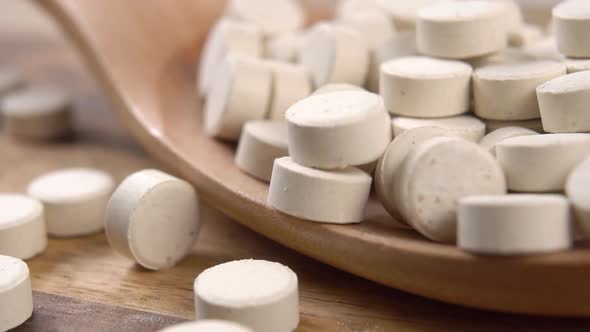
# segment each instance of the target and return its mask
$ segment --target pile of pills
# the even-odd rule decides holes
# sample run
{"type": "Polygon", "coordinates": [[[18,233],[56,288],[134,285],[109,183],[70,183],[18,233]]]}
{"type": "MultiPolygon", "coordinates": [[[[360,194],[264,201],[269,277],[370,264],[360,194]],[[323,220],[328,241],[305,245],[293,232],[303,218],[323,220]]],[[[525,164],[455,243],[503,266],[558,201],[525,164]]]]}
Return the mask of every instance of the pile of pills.
{"type": "MultiPolygon", "coordinates": [[[[236,158],[237,167],[253,177],[269,183],[268,204],[280,212],[309,221],[344,224],[362,222],[372,185],[386,210],[397,220],[405,223],[430,240],[456,245],[463,250],[477,254],[516,255],[555,252],[573,246],[572,229],[587,230],[590,201],[582,184],[590,175],[590,117],[586,107],[590,100],[590,47],[583,36],[590,26],[590,7],[585,0],[566,0],[553,8],[553,31],[525,23],[517,2],[480,0],[440,1],[342,0],[335,19],[306,27],[292,25],[289,31],[276,27],[273,34],[258,20],[228,13],[219,22],[233,22],[234,26],[249,24],[259,29],[259,38],[253,43],[268,51],[256,54],[228,47],[214,54],[206,46],[203,60],[215,57],[220,69],[209,73],[212,88],[206,97],[205,122],[209,133],[216,138],[239,141],[236,158]],[[297,75],[278,74],[277,61],[297,75]],[[289,98],[284,98],[288,79],[292,81],[289,98]],[[211,124],[231,131],[209,130],[211,124]],[[575,213],[570,216],[569,205],[575,213]]],[[[214,32],[210,34],[206,45],[231,44],[231,38],[214,32]]]]}

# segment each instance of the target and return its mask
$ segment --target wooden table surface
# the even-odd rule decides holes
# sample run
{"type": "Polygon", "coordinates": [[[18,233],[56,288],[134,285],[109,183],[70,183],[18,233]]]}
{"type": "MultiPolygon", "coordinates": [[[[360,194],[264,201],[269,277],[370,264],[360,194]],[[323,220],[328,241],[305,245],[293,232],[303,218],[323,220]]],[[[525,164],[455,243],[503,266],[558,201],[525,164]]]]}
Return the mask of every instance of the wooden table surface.
{"type": "MultiPolygon", "coordinates": [[[[272,242],[233,222],[210,207],[204,207],[202,215],[203,225],[198,242],[187,259],[173,269],[159,272],[150,272],[117,255],[109,248],[104,235],[70,239],[50,239],[48,249],[41,255],[28,261],[35,293],[35,312],[33,317],[17,331],[149,331],[194,317],[192,282],[199,273],[210,266],[235,259],[256,258],[277,261],[289,266],[299,275],[301,322],[298,331],[590,331],[590,320],[530,317],[484,312],[439,303],[380,286],[316,262],[272,242]]],[[[23,70],[30,82],[58,84],[68,88],[75,97],[77,138],[73,141],[39,145],[14,142],[1,134],[0,191],[22,191],[31,178],[51,169],[75,166],[89,166],[107,170],[119,180],[133,171],[149,167],[158,167],[130,138],[117,120],[108,110],[108,104],[76,53],[46,17],[29,3],[21,0],[3,0],[0,12],[0,64],[14,65],[23,70]]]]}

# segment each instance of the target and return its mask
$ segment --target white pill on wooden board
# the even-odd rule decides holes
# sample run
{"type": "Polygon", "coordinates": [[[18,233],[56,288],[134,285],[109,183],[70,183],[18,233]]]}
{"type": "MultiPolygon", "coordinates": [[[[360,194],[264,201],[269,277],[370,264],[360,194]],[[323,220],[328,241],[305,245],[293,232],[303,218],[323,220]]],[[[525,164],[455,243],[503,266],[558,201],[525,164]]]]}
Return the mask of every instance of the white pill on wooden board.
{"type": "Polygon", "coordinates": [[[0,194],[0,255],[12,256],[21,259],[28,259],[43,252],[47,245],[47,238],[45,222],[43,212],[43,205],[38,200],[19,194],[0,194]]]}
{"type": "Polygon", "coordinates": [[[464,198],[459,201],[458,216],[458,247],[463,250],[477,254],[496,255],[519,255],[547,253],[565,250],[572,246],[572,235],[569,214],[569,205],[564,196],[556,195],[511,194],[498,196],[472,196],[464,198]]]}
{"type": "Polygon", "coordinates": [[[541,119],[532,119],[534,120],[511,121],[484,120],[486,127],[486,133],[490,133],[498,129],[508,127],[520,127],[529,129],[534,131],[538,133],[544,133],[541,119]]]}
{"type": "Polygon", "coordinates": [[[241,22],[227,18],[221,18],[213,27],[209,33],[206,40],[202,51],[198,75],[198,89],[201,96],[205,97],[210,90],[217,76],[218,68],[228,54],[236,54],[246,56],[257,57],[261,56],[263,48],[263,37],[260,29],[254,25],[246,22],[241,22]]]}
{"type": "Polygon", "coordinates": [[[536,88],[543,83],[566,74],[566,67],[564,63],[549,61],[528,62],[492,65],[476,69],[473,75],[473,87],[475,107],[475,113],[479,118],[507,121],[538,119],[540,115],[536,92],[536,88]]]}
{"type": "Polygon", "coordinates": [[[365,91],[364,89],[356,85],[349,84],[345,83],[331,83],[322,86],[316,89],[312,94],[313,96],[317,95],[330,93],[334,92],[351,91],[365,91]]]}
{"type": "Polygon", "coordinates": [[[407,155],[417,146],[432,138],[442,136],[449,136],[447,131],[443,128],[426,126],[422,127],[408,129],[395,138],[386,149],[376,166],[374,179],[376,192],[379,199],[388,213],[398,221],[404,221],[398,209],[399,203],[399,199],[396,195],[400,185],[396,181],[398,172],[407,155]]]}
{"type": "Polygon", "coordinates": [[[220,320],[200,320],[198,321],[192,321],[178,324],[159,330],[159,332],[255,332],[251,329],[233,322],[220,320]]]}
{"type": "Polygon", "coordinates": [[[566,58],[565,61],[567,68],[567,72],[568,74],[575,73],[581,71],[583,71],[590,70],[590,59],[582,59],[566,58]]]}
{"type": "Polygon", "coordinates": [[[576,224],[578,229],[580,229],[586,236],[590,235],[590,190],[587,189],[590,188],[590,157],[588,157],[577,165],[569,175],[566,182],[565,191],[572,205],[576,224]]]}
{"type": "Polygon", "coordinates": [[[33,300],[28,265],[21,260],[13,257],[0,255],[0,331],[7,331],[22,324],[32,316],[33,310],[33,300]]]}
{"type": "Polygon", "coordinates": [[[436,59],[425,57],[404,57],[385,62],[381,66],[380,93],[389,112],[397,115],[427,118],[435,117],[437,118],[457,115],[467,112],[469,108],[472,68],[468,64],[458,61],[436,59]]]}
{"type": "Polygon", "coordinates": [[[308,72],[304,66],[276,61],[266,61],[270,67],[272,72],[272,91],[268,118],[277,121],[285,121],[285,113],[289,107],[298,101],[310,95],[311,91],[311,80],[308,72]]]}
{"type": "Polygon", "coordinates": [[[260,27],[265,35],[273,35],[291,32],[299,30],[305,22],[305,17],[303,9],[298,1],[294,0],[229,0],[226,6],[226,15],[233,18],[249,22],[260,27]]]}
{"type": "Polygon", "coordinates": [[[0,98],[10,92],[12,92],[24,85],[24,79],[21,73],[17,69],[10,67],[6,66],[6,67],[2,66],[0,69],[0,98]]]}
{"type": "Polygon", "coordinates": [[[341,168],[366,164],[377,160],[391,141],[391,128],[389,124],[389,116],[383,105],[381,97],[373,93],[362,91],[343,91],[312,96],[298,102],[287,111],[289,155],[298,163],[305,166],[327,169],[341,168]]]}
{"type": "Polygon", "coordinates": [[[418,13],[417,30],[417,46],[419,51],[426,55],[445,58],[464,59],[494,53],[506,47],[507,39],[507,28],[505,24],[505,6],[500,3],[475,0],[472,1],[446,2],[421,9],[418,13]]]}
{"type": "Polygon", "coordinates": [[[28,88],[8,95],[3,98],[0,107],[4,116],[4,125],[9,135],[20,139],[39,140],[46,140],[65,137],[72,132],[71,100],[67,93],[61,89],[54,87],[46,87],[38,86],[28,88]]]}
{"type": "Polygon", "coordinates": [[[300,53],[305,41],[305,33],[301,32],[290,32],[292,33],[287,33],[269,37],[266,42],[265,55],[267,58],[274,59],[285,62],[298,62],[300,53]]]}
{"type": "Polygon", "coordinates": [[[217,72],[217,76],[206,101],[204,112],[205,129],[209,136],[237,142],[243,125],[249,120],[261,120],[266,117],[270,104],[272,92],[272,70],[266,63],[255,58],[229,55],[225,60],[217,72]]]}
{"type": "Polygon", "coordinates": [[[238,167],[245,172],[263,181],[270,182],[274,160],[281,157],[288,155],[287,123],[283,122],[262,120],[247,122],[244,127],[240,138],[235,157],[235,161],[238,167]]]}
{"type": "Polygon", "coordinates": [[[369,49],[374,49],[389,39],[393,37],[395,33],[395,29],[390,19],[383,11],[376,9],[365,9],[356,13],[352,13],[338,21],[338,22],[359,32],[369,47],[369,49]]]}
{"type": "Polygon", "coordinates": [[[189,253],[197,237],[200,228],[198,196],[194,189],[188,182],[157,170],[148,169],[134,173],[125,178],[115,191],[109,201],[106,209],[105,228],[107,238],[111,247],[120,254],[133,260],[147,269],[158,270],[173,267],[189,253]]]}
{"type": "Polygon", "coordinates": [[[396,137],[408,129],[427,126],[434,126],[446,129],[450,135],[460,137],[473,142],[478,142],[485,136],[485,124],[479,119],[475,117],[467,115],[461,115],[461,116],[433,119],[427,119],[404,117],[395,117],[391,120],[394,137],[396,137]]]}
{"type": "Polygon", "coordinates": [[[546,134],[544,135],[536,135],[515,137],[502,141],[496,145],[496,155],[506,174],[509,190],[521,192],[554,192],[563,190],[568,175],[576,165],[590,155],[590,134],[546,134]]]}
{"type": "Polygon", "coordinates": [[[537,25],[529,24],[523,24],[519,29],[509,31],[508,38],[508,45],[511,47],[522,48],[540,41],[545,37],[545,33],[542,27],[537,25]]]}
{"type": "Polygon", "coordinates": [[[377,93],[379,92],[379,85],[381,66],[384,62],[397,58],[417,55],[416,44],[416,36],[414,31],[403,31],[401,32],[396,32],[393,37],[385,41],[373,49],[370,54],[370,58],[369,71],[366,84],[367,89],[372,92],[377,93]]]}
{"type": "Polygon", "coordinates": [[[347,83],[360,86],[364,84],[367,75],[369,59],[369,51],[367,43],[359,32],[351,28],[336,24],[322,23],[318,23],[308,32],[304,46],[302,50],[300,61],[309,71],[316,87],[329,83],[347,83]]]}
{"type": "Polygon", "coordinates": [[[588,37],[588,31],[590,31],[590,2],[583,0],[570,0],[562,2],[553,8],[552,14],[554,27],[554,32],[558,48],[561,53],[569,57],[584,58],[590,57],[590,41],[588,37]]]}
{"type": "Polygon", "coordinates": [[[416,26],[417,16],[420,9],[430,6],[446,2],[450,2],[453,0],[414,0],[410,1],[388,0],[375,0],[377,7],[386,12],[392,19],[395,26],[400,30],[415,30],[416,26]]]}
{"type": "Polygon", "coordinates": [[[114,186],[114,179],[108,174],[100,170],[88,168],[72,168],[53,171],[35,178],[28,186],[27,194],[43,202],[48,235],[60,237],[70,237],[87,235],[102,231],[104,223],[105,208],[114,186]]]}
{"type": "Polygon", "coordinates": [[[458,138],[448,137],[437,137],[429,140],[416,147],[405,159],[398,174],[400,211],[409,225],[425,236],[435,241],[447,243],[454,243],[456,239],[456,221],[458,201],[462,198],[473,195],[501,195],[506,193],[506,185],[504,175],[500,166],[493,156],[484,149],[472,142],[458,138]]]}
{"type": "Polygon", "coordinates": [[[537,96],[543,124],[543,127],[546,132],[559,133],[584,132],[590,131],[590,112],[588,112],[588,102],[590,99],[590,71],[582,71],[576,73],[565,75],[552,80],[541,85],[537,89],[537,96]]]}
{"type": "Polygon", "coordinates": [[[496,154],[496,145],[501,142],[509,138],[523,136],[534,135],[538,135],[538,133],[530,129],[525,128],[521,127],[504,127],[491,132],[482,138],[480,142],[480,146],[487,150],[494,155],[496,154]]]}
{"type": "Polygon", "coordinates": [[[369,195],[371,187],[371,177],[361,170],[353,167],[335,170],[320,170],[299,165],[290,157],[284,157],[275,160],[268,197],[268,205],[286,214],[303,219],[320,222],[339,224],[360,223],[363,219],[363,214],[369,195]]]}
{"type": "Polygon", "coordinates": [[[248,327],[257,332],[290,332],[295,330],[299,323],[298,282],[297,275],[288,267],[279,263],[262,260],[247,259],[224,263],[210,268],[204,271],[195,279],[194,284],[196,319],[218,319],[232,321],[248,327]]]}

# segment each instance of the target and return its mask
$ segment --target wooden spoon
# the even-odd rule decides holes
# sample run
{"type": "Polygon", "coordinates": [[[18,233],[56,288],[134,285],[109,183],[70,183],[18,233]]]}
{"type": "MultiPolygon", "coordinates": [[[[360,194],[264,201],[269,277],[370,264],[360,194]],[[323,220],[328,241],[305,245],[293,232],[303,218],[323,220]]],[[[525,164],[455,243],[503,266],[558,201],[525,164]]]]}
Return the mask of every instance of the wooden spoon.
{"type": "MultiPolygon", "coordinates": [[[[501,311],[548,315],[590,316],[590,250],[580,248],[560,254],[518,258],[502,258],[473,256],[462,252],[451,246],[433,243],[400,226],[390,218],[374,199],[369,205],[365,220],[361,225],[343,226],[319,224],[301,220],[279,213],[266,204],[268,186],[240,172],[233,164],[234,147],[211,139],[204,134],[201,124],[201,101],[196,97],[195,70],[202,44],[209,28],[223,10],[223,2],[203,0],[147,1],[93,0],[37,0],[57,19],[88,61],[120,116],[131,132],[149,153],[195,185],[204,199],[244,225],[286,246],[328,264],[380,283],[416,294],[456,304],[501,311]]],[[[310,6],[310,12],[317,17],[327,12],[318,5],[310,6]]]]}

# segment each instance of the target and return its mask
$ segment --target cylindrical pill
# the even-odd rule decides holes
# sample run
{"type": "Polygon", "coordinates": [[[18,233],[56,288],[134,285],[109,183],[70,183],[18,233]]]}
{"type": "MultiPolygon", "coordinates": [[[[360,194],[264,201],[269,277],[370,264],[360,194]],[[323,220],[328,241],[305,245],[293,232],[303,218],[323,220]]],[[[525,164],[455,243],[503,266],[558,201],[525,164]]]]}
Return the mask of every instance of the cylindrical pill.
{"type": "Polygon", "coordinates": [[[21,259],[28,259],[44,251],[47,245],[47,238],[45,222],[43,214],[43,205],[37,200],[24,195],[14,194],[0,194],[0,255],[12,256],[21,259]]]}
{"type": "Polygon", "coordinates": [[[555,133],[585,132],[590,131],[590,112],[588,112],[588,102],[590,99],[590,71],[583,71],[556,78],[537,87],[537,94],[544,130],[548,132],[555,133]]]}
{"type": "Polygon", "coordinates": [[[547,134],[543,135],[536,135],[515,137],[504,140],[496,145],[496,155],[506,174],[509,190],[524,192],[554,192],[563,190],[568,175],[576,165],[590,155],[590,134],[547,134]]]}
{"type": "Polygon", "coordinates": [[[301,62],[308,70],[316,87],[329,83],[348,83],[360,86],[364,84],[368,70],[369,56],[369,48],[359,32],[351,28],[340,25],[324,23],[318,23],[308,32],[301,55],[301,62]]]}
{"type": "Polygon", "coordinates": [[[53,87],[31,87],[6,96],[2,101],[1,108],[4,115],[4,124],[7,131],[10,135],[17,138],[35,140],[45,140],[65,137],[72,132],[72,119],[70,99],[68,95],[60,89],[53,87]]]}
{"type": "Polygon", "coordinates": [[[233,18],[252,23],[259,27],[265,35],[269,36],[296,31],[300,29],[305,22],[305,18],[304,13],[299,1],[293,0],[229,0],[226,6],[226,15],[233,18]]]}
{"type": "Polygon", "coordinates": [[[308,72],[303,66],[299,65],[275,61],[266,61],[270,67],[272,72],[272,89],[269,114],[268,117],[270,120],[281,121],[285,121],[285,113],[287,109],[298,101],[310,95],[311,91],[311,80],[308,72]]]}
{"type": "Polygon", "coordinates": [[[566,57],[565,62],[567,69],[567,73],[569,74],[587,70],[590,70],[590,59],[581,59],[567,58],[566,57]]]}
{"type": "Polygon", "coordinates": [[[100,170],[87,168],[73,168],[53,171],[38,177],[29,184],[27,191],[29,195],[41,201],[44,206],[44,211],[48,235],[60,237],[70,237],[87,235],[102,231],[104,223],[105,208],[114,186],[114,180],[110,175],[100,170]]]}
{"type": "Polygon", "coordinates": [[[329,171],[310,168],[298,164],[289,157],[284,157],[275,160],[268,196],[268,205],[286,214],[303,219],[321,222],[341,224],[362,222],[364,209],[368,199],[371,187],[371,177],[359,169],[352,167],[329,171]]]}
{"type": "Polygon", "coordinates": [[[405,57],[384,62],[381,66],[380,93],[389,112],[397,115],[427,118],[435,117],[437,118],[457,115],[467,112],[469,108],[472,68],[468,64],[458,61],[436,59],[425,57],[405,57]]]}
{"type": "Polygon", "coordinates": [[[292,32],[270,37],[269,38],[266,43],[265,52],[265,57],[285,62],[298,62],[301,51],[305,41],[305,34],[301,32],[292,32]]]}
{"type": "Polygon", "coordinates": [[[317,95],[335,92],[348,91],[365,91],[364,89],[356,85],[349,84],[345,83],[329,83],[318,88],[311,94],[313,95],[317,95]]]}
{"type": "Polygon", "coordinates": [[[328,169],[341,168],[366,164],[377,160],[391,141],[391,128],[389,124],[389,116],[384,108],[382,100],[377,94],[361,91],[345,91],[312,96],[298,102],[287,111],[289,153],[293,160],[304,166],[328,169]]]}
{"type": "Polygon", "coordinates": [[[373,49],[377,47],[387,40],[393,37],[395,32],[395,29],[390,19],[383,11],[376,9],[367,9],[354,13],[352,13],[338,21],[342,24],[359,32],[369,47],[369,49],[373,49]]]}
{"type": "Polygon", "coordinates": [[[263,181],[270,182],[274,160],[288,155],[287,123],[282,122],[268,121],[264,120],[262,121],[253,121],[247,122],[242,131],[235,157],[235,161],[238,167],[245,172],[263,181]]]}
{"type": "Polygon", "coordinates": [[[434,126],[446,129],[449,135],[460,137],[473,142],[479,142],[485,134],[485,125],[482,121],[475,117],[467,115],[453,117],[432,119],[427,119],[403,117],[394,117],[392,120],[392,125],[394,137],[396,137],[408,129],[427,126],[434,126]]]}
{"type": "Polygon", "coordinates": [[[372,92],[377,93],[379,92],[381,65],[385,62],[397,58],[417,55],[416,44],[416,36],[414,31],[404,31],[400,32],[397,32],[390,38],[375,47],[370,53],[369,70],[366,85],[367,89],[372,92]]]}
{"type": "Polygon", "coordinates": [[[198,89],[201,96],[204,97],[208,94],[215,80],[219,66],[229,54],[235,54],[245,56],[258,57],[262,54],[263,41],[262,34],[259,28],[247,22],[241,22],[227,18],[221,18],[213,27],[206,40],[202,51],[198,75],[198,89]]]}
{"type": "Polygon", "coordinates": [[[217,76],[206,101],[204,112],[206,132],[211,136],[218,138],[234,141],[238,140],[243,125],[250,120],[263,120],[266,116],[271,99],[272,85],[272,77],[271,68],[264,62],[255,58],[229,55],[225,60],[217,72],[217,76]]]}
{"type": "Polygon", "coordinates": [[[261,260],[246,259],[224,263],[210,268],[202,272],[194,281],[195,305],[197,321],[204,319],[218,319],[232,321],[245,326],[257,332],[290,332],[295,330],[299,323],[298,282],[297,275],[288,267],[278,263],[261,260]]]}
{"type": "Polygon", "coordinates": [[[541,84],[566,74],[566,64],[550,61],[536,61],[485,66],[474,71],[473,84],[475,107],[475,114],[481,118],[507,121],[536,119],[541,117],[537,100],[536,89],[541,84]]]}
{"type": "Polygon", "coordinates": [[[26,263],[19,259],[13,257],[0,255],[0,331],[7,331],[22,324],[33,315],[33,299],[28,267],[26,263]]]}
{"type": "MultiPolygon", "coordinates": [[[[454,0],[414,0],[410,1],[388,0],[374,0],[377,7],[382,10],[390,16],[395,26],[400,30],[405,30],[410,31],[416,29],[416,24],[418,12],[423,8],[445,2],[449,2],[454,0]]],[[[371,1],[364,1],[365,3],[371,1]]]]}
{"type": "Polygon", "coordinates": [[[482,138],[479,145],[488,151],[495,156],[496,154],[496,145],[501,142],[507,139],[514,137],[524,136],[531,135],[538,135],[538,133],[530,129],[525,128],[521,127],[504,127],[491,132],[482,138]]]}
{"type": "Polygon", "coordinates": [[[541,119],[535,119],[531,120],[511,121],[484,120],[486,128],[486,133],[490,133],[498,129],[508,127],[520,127],[529,129],[534,131],[538,133],[544,133],[543,126],[541,119]]]}
{"type": "Polygon", "coordinates": [[[576,224],[580,230],[584,232],[588,237],[590,233],[590,157],[588,157],[576,166],[567,178],[565,190],[568,198],[572,205],[576,224]]]}
{"type": "Polygon", "coordinates": [[[158,331],[161,332],[254,332],[253,330],[242,325],[233,322],[220,320],[206,320],[193,321],[177,324],[158,331]]]}
{"type": "Polygon", "coordinates": [[[191,249],[197,237],[200,228],[198,196],[193,187],[187,182],[157,170],[143,170],[130,175],[119,185],[113,194],[107,206],[105,224],[107,238],[111,247],[119,253],[135,261],[143,267],[153,270],[158,270],[172,267],[185,257],[191,249]]]}
{"type": "Polygon", "coordinates": [[[557,47],[561,53],[569,57],[587,58],[590,57],[590,40],[588,37],[588,31],[590,31],[590,2],[583,0],[568,0],[561,3],[554,7],[552,13],[554,28],[554,32],[557,42],[557,47]]]}
{"type": "Polygon", "coordinates": [[[494,53],[506,47],[507,41],[507,28],[505,24],[505,8],[503,4],[487,1],[459,1],[455,2],[445,2],[424,8],[418,12],[417,30],[417,47],[420,52],[429,56],[458,59],[464,59],[494,53]]]}
{"type": "Polygon", "coordinates": [[[429,140],[416,147],[406,158],[398,174],[400,211],[410,225],[423,235],[435,241],[447,243],[454,243],[456,239],[456,222],[458,201],[462,198],[473,195],[501,195],[506,193],[506,185],[504,175],[500,166],[493,156],[476,144],[459,138],[447,137],[437,137],[429,140]]]}
{"type": "Polygon", "coordinates": [[[408,154],[418,145],[432,138],[442,136],[449,136],[448,131],[442,128],[436,127],[426,126],[424,127],[411,128],[405,131],[395,138],[389,145],[380,159],[375,170],[375,187],[377,195],[384,207],[389,213],[393,217],[398,221],[404,222],[402,217],[398,209],[399,204],[396,195],[400,184],[396,182],[400,168],[408,154]]]}
{"type": "Polygon", "coordinates": [[[571,228],[569,214],[569,205],[565,197],[558,195],[540,195],[513,194],[498,196],[472,196],[464,198],[459,202],[458,223],[458,245],[462,250],[479,254],[500,255],[514,255],[547,253],[564,250],[570,248],[572,244],[571,228]]]}

